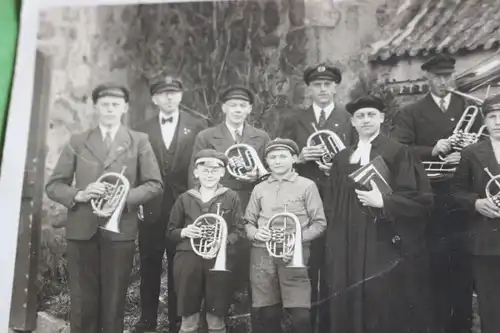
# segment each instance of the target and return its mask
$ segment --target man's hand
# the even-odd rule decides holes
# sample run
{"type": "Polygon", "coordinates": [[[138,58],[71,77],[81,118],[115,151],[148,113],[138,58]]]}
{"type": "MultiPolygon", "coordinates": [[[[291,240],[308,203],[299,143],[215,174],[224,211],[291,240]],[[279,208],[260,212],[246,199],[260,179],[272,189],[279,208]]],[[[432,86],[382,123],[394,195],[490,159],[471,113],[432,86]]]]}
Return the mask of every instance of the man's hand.
{"type": "Polygon", "coordinates": [[[266,227],[259,227],[254,237],[254,239],[262,242],[266,242],[270,240],[271,238],[271,234],[270,230],[266,227]]]}
{"type": "Polygon", "coordinates": [[[181,230],[181,237],[184,238],[201,238],[202,236],[201,228],[198,227],[193,224],[191,224],[181,230]]]}
{"type": "Polygon", "coordinates": [[[449,140],[447,139],[440,139],[436,144],[433,149],[432,152],[432,156],[436,156],[440,154],[447,154],[451,149],[451,144],[449,140]]]}
{"type": "Polygon", "coordinates": [[[315,161],[319,159],[325,152],[326,148],[322,145],[315,145],[317,146],[308,147],[304,147],[301,152],[299,156],[299,160],[302,164],[303,163],[310,161],[315,161]]]}
{"type": "Polygon", "coordinates": [[[85,190],[81,191],[78,192],[74,198],[75,202],[81,202],[79,203],[87,202],[92,199],[94,198],[98,198],[104,195],[106,191],[105,185],[102,183],[93,182],[95,183],[90,183],[86,188],[85,190]]]}
{"type": "Polygon", "coordinates": [[[475,207],[476,211],[480,213],[480,214],[489,218],[500,218],[500,209],[488,199],[486,198],[482,198],[484,199],[477,199],[475,202],[475,207]]]}
{"type": "Polygon", "coordinates": [[[293,256],[293,250],[291,253],[287,254],[284,255],[282,259],[284,263],[286,263],[290,262],[293,256]]]}
{"type": "Polygon", "coordinates": [[[454,152],[447,156],[446,157],[444,160],[446,163],[453,164],[458,164],[460,160],[461,156],[461,153],[459,152],[454,152]]]}
{"type": "Polygon", "coordinates": [[[381,193],[376,184],[372,179],[370,183],[372,187],[372,191],[363,191],[355,189],[358,198],[363,205],[364,206],[368,206],[378,208],[383,208],[384,203],[383,202],[383,198],[381,193]]]}
{"type": "Polygon", "coordinates": [[[329,176],[330,174],[330,172],[331,164],[328,164],[325,166],[321,164],[320,163],[319,168],[322,172],[323,171],[326,176],[329,176]]]}

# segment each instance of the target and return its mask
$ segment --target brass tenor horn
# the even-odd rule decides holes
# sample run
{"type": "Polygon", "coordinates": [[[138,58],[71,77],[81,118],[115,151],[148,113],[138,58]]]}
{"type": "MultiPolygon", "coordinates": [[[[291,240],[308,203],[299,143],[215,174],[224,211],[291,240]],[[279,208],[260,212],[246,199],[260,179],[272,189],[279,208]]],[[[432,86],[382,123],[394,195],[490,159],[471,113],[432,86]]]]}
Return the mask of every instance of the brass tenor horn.
{"type": "Polygon", "coordinates": [[[202,238],[191,238],[191,247],[196,254],[205,259],[211,259],[216,258],[214,266],[211,270],[214,271],[227,271],[226,264],[227,237],[228,231],[226,222],[220,214],[220,203],[217,203],[217,213],[208,213],[200,216],[192,223],[202,230],[202,238]]]}
{"type": "Polygon", "coordinates": [[[242,180],[251,180],[252,178],[246,174],[251,173],[258,172],[259,178],[269,175],[269,171],[267,171],[254,148],[247,144],[239,143],[231,146],[226,150],[225,154],[229,161],[227,169],[230,174],[237,179],[242,180]]]}
{"type": "Polygon", "coordinates": [[[130,188],[130,184],[127,178],[123,174],[126,168],[125,166],[120,173],[111,172],[104,174],[98,178],[96,182],[101,183],[105,185],[105,194],[97,198],[91,199],[91,205],[93,209],[93,213],[98,216],[104,218],[109,217],[108,222],[103,226],[101,228],[108,231],[116,233],[120,233],[119,223],[126,201],[130,188]]]}
{"type": "Polygon", "coordinates": [[[496,207],[500,209],[500,174],[498,175],[493,176],[492,174],[487,167],[483,170],[490,176],[490,180],[487,183],[485,188],[485,192],[486,196],[496,207]],[[492,185],[495,184],[496,188],[497,188],[497,192],[493,194],[492,185]]]}
{"type": "Polygon", "coordinates": [[[310,147],[318,145],[323,145],[326,149],[324,153],[319,160],[315,162],[320,166],[329,167],[331,164],[334,156],[341,151],[346,148],[345,145],[340,138],[335,132],[328,130],[318,130],[314,123],[312,125],[315,131],[308,137],[306,145],[310,147]]]}
{"type": "Polygon", "coordinates": [[[293,268],[305,268],[303,261],[302,234],[302,227],[299,220],[296,215],[293,214],[286,211],[286,206],[285,204],[284,212],[273,215],[268,221],[267,226],[271,233],[271,239],[266,242],[266,247],[270,256],[277,258],[283,258],[292,254],[292,261],[286,266],[293,268]],[[293,223],[294,231],[292,232],[287,231],[288,222],[289,218],[293,223]],[[278,219],[282,219],[281,226],[276,226],[278,219]]]}

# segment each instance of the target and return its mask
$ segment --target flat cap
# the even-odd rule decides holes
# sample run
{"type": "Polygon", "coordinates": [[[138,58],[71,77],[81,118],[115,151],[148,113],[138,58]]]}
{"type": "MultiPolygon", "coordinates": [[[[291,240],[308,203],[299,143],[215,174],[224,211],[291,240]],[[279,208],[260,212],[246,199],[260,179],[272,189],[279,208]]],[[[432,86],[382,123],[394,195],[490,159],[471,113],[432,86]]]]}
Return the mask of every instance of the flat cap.
{"type": "Polygon", "coordinates": [[[228,164],[228,159],[224,153],[218,152],[213,149],[203,149],[198,152],[195,157],[195,165],[201,164],[205,166],[214,167],[224,167],[228,164]]]}
{"type": "Polygon", "coordinates": [[[318,64],[318,65],[307,67],[304,72],[303,79],[308,86],[312,81],[317,80],[329,80],[334,82],[337,84],[341,83],[342,77],[341,72],[338,68],[326,65],[327,64],[318,64]]]}
{"type": "Polygon", "coordinates": [[[183,92],[183,82],[179,77],[171,75],[166,75],[154,80],[150,86],[150,91],[151,95],[153,95],[164,92],[168,91],[173,92],[183,92]]]}
{"type": "Polygon", "coordinates": [[[487,98],[484,102],[482,106],[483,116],[485,116],[489,113],[495,111],[500,111],[500,94],[497,94],[487,98]]]}
{"type": "Polygon", "coordinates": [[[114,97],[122,97],[127,103],[129,100],[129,91],[124,86],[108,83],[110,84],[101,84],[96,87],[92,92],[92,100],[95,104],[99,98],[111,96],[114,97]]]}
{"type": "Polygon", "coordinates": [[[285,149],[289,150],[292,154],[297,155],[299,154],[299,148],[298,146],[293,140],[284,138],[277,138],[267,143],[265,150],[265,157],[270,152],[277,149],[285,149]]]}
{"type": "Polygon", "coordinates": [[[240,85],[235,85],[230,87],[229,87],[222,91],[220,98],[221,102],[224,103],[229,100],[232,99],[237,99],[246,101],[250,103],[251,104],[253,104],[254,100],[254,95],[252,91],[248,88],[246,86],[240,85]]]}
{"type": "Polygon", "coordinates": [[[425,71],[430,72],[437,74],[449,74],[453,72],[455,67],[456,60],[452,57],[447,55],[441,54],[437,54],[426,61],[421,65],[421,69],[425,71]]]}
{"type": "Polygon", "coordinates": [[[346,105],[346,109],[351,115],[353,114],[358,110],[364,108],[374,108],[380,111],[380,112],[384,112],[385,110],[385,106],[382,100],[377,97],[370,95],[366,95],[368,96],[363,96],[355,100],[350,102],[346,105]]]}

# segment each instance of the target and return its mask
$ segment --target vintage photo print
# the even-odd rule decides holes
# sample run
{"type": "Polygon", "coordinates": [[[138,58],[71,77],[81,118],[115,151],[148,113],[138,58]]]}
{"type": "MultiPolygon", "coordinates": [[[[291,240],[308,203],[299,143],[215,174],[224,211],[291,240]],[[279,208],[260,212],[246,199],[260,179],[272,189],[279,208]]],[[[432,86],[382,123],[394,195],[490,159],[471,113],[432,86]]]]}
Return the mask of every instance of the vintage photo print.
{"type": "Polygon", "coordinates": [[[401,0],[81,1],[23,1],[14,83],[6,130],[0,181],[0,202],[4,216],[4,269],[1,298],[7,303],[0,322],[12,332],[134,333],[161,332],[298,332],[305,333],[496,332],[500,326],[497,314],[500,255],[500,88],[500,46],[499,2],[491,0],[401,0]]]}

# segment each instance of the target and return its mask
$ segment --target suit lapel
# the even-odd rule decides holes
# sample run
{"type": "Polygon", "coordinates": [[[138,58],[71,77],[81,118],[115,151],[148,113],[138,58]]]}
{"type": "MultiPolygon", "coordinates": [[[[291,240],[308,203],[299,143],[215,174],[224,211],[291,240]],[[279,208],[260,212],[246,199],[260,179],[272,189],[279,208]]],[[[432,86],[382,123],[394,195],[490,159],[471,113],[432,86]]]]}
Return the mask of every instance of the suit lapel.
{"type": "Polygon", "coordinates": [[[330,130],[338,134],[337,132],[339,127],[342,120],[340,113],[341,111],[340,107],[336,104],[335,103],[335,107],[330,114],[325,123],[322,129],[325,129],[330,130]]]}
{"type": "Polygon", "coordinates": [[[164,153],[165,146],[158,117],[153,117],[155,118],[151,118],[150,122],[147,126],[147,130],[152,147],[156,157],[160,166],[163,166],[164,162],[164,153]]]}
{"type": "Polygon", "coordinates": [[[131,145],[131,139],[129,134],[127,130],[124,126],[120,126],[118,130],[111,146],[110,152],[104,162],[104,168],[108,167],[120,156],[128,151],[131,145]]]}
{"type": "Polygon", "coordinates": [[[248,123],[245,123],[242,135],[242,142],[244,143],[248,143],[250,140],[251,139],[257,136],[257,132],[255,128],[256,127],[254,127],[248,123]]]}
{"type": "Polygon", "coordinates": [[[181,157],[187,150],[185,149],[188,142],[189,141],[185,139],[190,136],[193,129],[190,128],[188,123],[189,123],[188,119],[189,115],[180,109],[179,114],[179,121],[176,129],[177,133],[177,138],[172,165],[172,169],[175,169],[176,166],[181,157]]]}
{"type": "Polygon", "coordinates": [[[308,134],[315,132],[313,125],[319,130],[318,125],[316,122],[316,117],[315,119],[314,111],[312,106],[311,106],[304,111],[303,110],[303,114],[301,114],[299,118],[300,122],[308,134]]]}
{"type": "MultiPolygon", "coordinates": [[[[229,130],[225,124],[226,123],[221,123],[216,127],[217,131],[214,134],[214,138],[219,139],[224,143],[223,148],[224,146],[224,151],[232,145],[235,144],[235,141],[229,130]]],[[[248,124],[245,124],[245,126],[242,135],[242,139],[244,142],[245,138],[248,124]]]]}
{"type": "Polygon", "coordinates": [[[103,163],[106,159],[106,152],[104,148],[104,144],[101,132],[98,126],[91,131],[90,132],[85,142],[85,146],[99,161],[103,163]]]}

